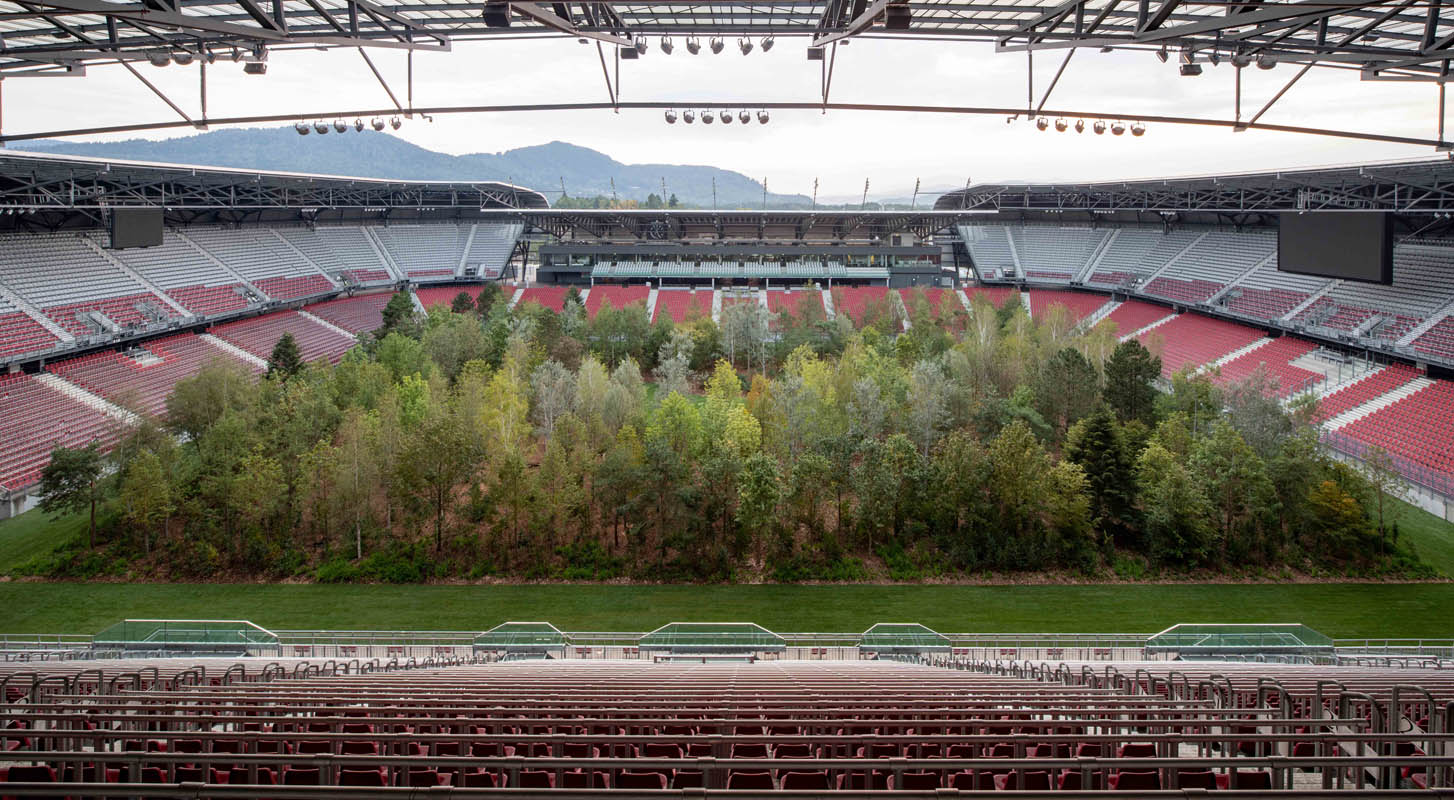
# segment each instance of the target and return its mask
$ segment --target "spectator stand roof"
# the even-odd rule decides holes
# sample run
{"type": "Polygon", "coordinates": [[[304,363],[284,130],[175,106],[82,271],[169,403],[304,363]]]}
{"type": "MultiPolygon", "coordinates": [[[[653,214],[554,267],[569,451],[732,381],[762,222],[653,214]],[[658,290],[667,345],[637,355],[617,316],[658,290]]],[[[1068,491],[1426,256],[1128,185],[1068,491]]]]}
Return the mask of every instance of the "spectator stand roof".
{"type": "Polygon", "coordinates": [[[1281,659],[1288,656],[1314,658],[1333,656],[1334,644],[1331,638],[1302,624],[1177,624],[1150,637],[1145,645],[1147,654],[1171,654],[1187,659],[1263,660],[1268,658],[1281,659]]]}
{"type": "Polygon", "coordinates": [[[563,654],[567,642],[566,635],[549,622],[505,622],[476,636],[473,643],[474,649],[504,653],[508,655],[523,656],[548,657],[553,654],[563,654]]]}
{"type": "Polygon", "coordinates": [[[93,639],[93,646],[133,650],[251,654],[275,653],[279,646],[279,636],[247,620],[195,620],[127,619],[102,630],[93,639]]]}
{"type": "Polygon", "coordinates": [[[735,622],[725,623],[697,623],[675,622],[664,625],[640,637],[638,647],[642,652],[672,655],[695,654],[740,655],[744,656],[768,652],[782,652],[786,650],[786,639],[754,623],[735,622]]]}
{"type": "Polygon", "coordinates": [[[947,637],[923,625],[916,623],[878,623],[863,633],[860,639],[860,649],[881,655],[912,656],[930,653],[948,653],[951,648],[951,642],[947,637]]]}

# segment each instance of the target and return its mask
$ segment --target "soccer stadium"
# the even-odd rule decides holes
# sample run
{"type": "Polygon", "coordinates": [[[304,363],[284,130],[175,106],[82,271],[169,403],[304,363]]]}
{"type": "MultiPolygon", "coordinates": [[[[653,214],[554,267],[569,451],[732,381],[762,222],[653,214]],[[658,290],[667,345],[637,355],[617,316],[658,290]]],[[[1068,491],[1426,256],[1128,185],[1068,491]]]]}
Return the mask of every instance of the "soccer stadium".
{"type": "MultiPolygon", "coordinates": [[[[591,0],[583,3],[407,0],[0,0],[0,86],[0,333],[0,798],[837,797],[874,795],[1454,797],[1454,161],[1444,122],[1454,17],[1438,0],[1315,2],[1138,0],[591,0]],[[770,193],[767,178],[662,163],[618,189],[614,162],[555,147],[542,173],[520,149],[498,153],[500,180],[428,155],[451,119],[487,120],[463,135],[505,141],[527,117],[590,139],[608,114],[679,134],[760,136],[709,155],[747,168],[812,115],[828,134],[800,156],[855,182],[853,199],[770,193]],[[950,172],[997,159],[1053,180],[943,180],[903,198],[856,191],[860,162],[904,163],[927,152],[950,172]],[[817,87],[805,100],[748,82],[691,85],[725,48],[748,60],[791,51],[817,87]],[[1119,85],[1086,98],[1082,76],[1134,61],[1176,78],[1139,98],[1119,85]],[[86,155],[62,145],[151,147],[180,129],[203,160],[86,155]],[[872,63],[894,96],[865,98],[862,55],[912,52],[940,65],[920,75],[889,58],[872,63]],[[596,101],[564,89],[550,45],[584,55],[596,101]],[[1019,96],[961,95],[968,46],[996,51],[978,79],[1019,96]],[[1009,131],[1045,148],[1043,158],[997,151],[1009,131]],[[343,154],[359,171],[273,167],[343,154]],[[123,84],[174,115],[156,120],[116,89],[123,84]],[[329,83],[349,50],[367,71],[329,83]],[[471,47],[502,56],[441,70],[471,47]],[[1308,86],[1342,93],[1335,104],[1300,100],[1308,86]],[[679,48],[676,74],[645,73],[679,48]],[[469,93],[504,74],[512,90],[469,93]],[[944,118],[967,126],[934,139],[944,118]]],[[[646,136],[670,159],[682,140],[646,136]]]]}

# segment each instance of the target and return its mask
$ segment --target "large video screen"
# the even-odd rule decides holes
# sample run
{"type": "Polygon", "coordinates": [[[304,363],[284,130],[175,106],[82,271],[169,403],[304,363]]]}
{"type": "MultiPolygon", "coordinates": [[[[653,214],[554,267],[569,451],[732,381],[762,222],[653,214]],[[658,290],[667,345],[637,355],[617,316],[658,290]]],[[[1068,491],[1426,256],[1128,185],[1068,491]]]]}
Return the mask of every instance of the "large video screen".
{"type": "Polygon", "coordinates": [[[1392,220],[1390,214],[1381,212],[1308,211],[1280,213],[1278,244],[1278,269],[1282,271],[1364,282],[1392,284],[1392,220]]]}
{"type": "Polygon", "coordinates": [[[147,208],[116,208],[111,211],[111,249],[118,249],[161,246],[163,239],[163,213],[161,208],[145,207],[147,208]]]}

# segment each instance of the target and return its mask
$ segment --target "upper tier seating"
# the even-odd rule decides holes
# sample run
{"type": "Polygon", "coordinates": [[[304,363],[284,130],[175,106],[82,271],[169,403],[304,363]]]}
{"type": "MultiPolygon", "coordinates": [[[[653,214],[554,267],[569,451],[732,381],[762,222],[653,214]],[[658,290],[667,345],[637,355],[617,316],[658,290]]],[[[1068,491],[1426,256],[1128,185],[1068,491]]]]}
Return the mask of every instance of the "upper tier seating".
{"type": "Polygon", "coordinates": [[[982,278],[999,278],[1016,273],[1014,256],[1005,226],[960,226],[959,230],[974,263],[982,278]]]}
{"type": "Polygon", "coordinates": [[[304,310],[337,326],[356,334],[370,333],[382,327],[383,323],[382,311],[394,294],[390,292],[381,292],[348,298],[340,298],[306,306],[304,310]]]}
{"type": "Polygon", "coordinates": [[[1094,313],[1109,301],[1105,295],[1066,291],[1034,289],[1029,291],[1032,317],[1038,321],[1046,318],[1051,308],[1058,305],[1067,309],[1070,322],[1077,323],[1094,313]]]}
{"type": "Polygon", "coordinates": [[[1271,261],[1261,265],[1241,280],[1227,293],[1225,306],[1228,311],[1260,319],[1271,320],[1283,317],[1329,283],[1329,279],[1278,271],[1275,256],[1271,261]]]}
{"type": "Polygon", "coordinates": [[[1127,337],[1158,321],[1176,315],[1172,309],[1138,300],[1127,300],[1102,319],[1099,324],[1113,323],[1116,327],[1116,332],[1119,337],[1127,337]]]}
{"type": "Polygon", "coordinates": [[[1148,293],[1191,304],[1204,303],[1247,270],[1275,253],[1276,237],[1265,234],[1239,233],[1213,231],[1208,233],[1193,247],[1167,266],[1161,273],[1143,288],[1148,293]]]}
{"type": "Polygon", "coordinates": [[[516,241],[523,231],[523,225],[512,224],[480,223],[475,226],[475,232],[465,256],[466,273],[473,270],[475,275],[492,280],[499,277],[513,252],[516,241]]]}
{"type": "Polygon", "coordinates": [[[520,308],[533,303],[550,310],[560,312],[564,307],[564,302],[569,291],[568,287],[554,286],[534,286],[523,290],[516,305],[520,308]]]}
{"type": "Polygon", "coordinates": [[[1025,225],[1010,228],[1025,276],[1030,279],[1037,278],[1064,282],[1078,274],[1108,235],[1107,231],[1088,228],[1066,228],[1049,226],[1025,225]]]}
{"type": "Polygon", "coordinates": [[[1158,338],[1163,344],[1161,356],[1163,377],[1169,377],[1185,366],[1199,367],[1217,360],[1264,337],[1263,331],[1227,321],[1191,314],[1183,314],[1139,336],[1143,345],[1151,346],[1148,342],[1158,338]]]}
{"type": "Polygon", "coordinates": [[[395,263],[410,278],[436,278],[456,274],[462,260],[469,233],[469,226],[450,224],[412,224],[377,227],[372,229],[395,263]]]}
{"type": "Polygon", "coordinates": [[[596,285],[591,288],[586,300],[585,307],[588,317],[594,319],[599,310],[608,303],[614,308],[620,310],[634,303],[644,307],[650,295],[650,286],[626,286],[596,285]]]}
{"type": "Polygon", "coordinates": [[[105,330],[81,319],[88,312],[97,311],[121,328],[144,326],[153,319],[168,319],[178,316],[173,308],[92,249],[79,234],[27,234],[0,237],[0,284],[13,291],[73,335],[84,336],[105,330]]]}
{"type": "Polygon", "coordinates": [[[362,228],[355,226],[320,226],[315,228],[301,227],[278,228],[278,232],[291,244],[307,256],[311,261],[330,275],[342,275],[354,283],[387,283],[392,281],[392,277],[362,228]]]}
{"type": "Polygon", "coordinates": [[[1454,299],[1454,284],[1448,277],[1454,269],[1454,247],[1428,242],[1399,244],[1394,248],[1393,284],[1388,286],[1346,281],[1334,288],[1310,307],[1297,315],[1296,319],[1305,324],[1361,334],[1390,342],[1396,341],[1441,306],[1454,299]]]}
{"type": "Polygon", "coordinates": [[[1194,231],[1181,230],[1165,233],[1155,229],[1137,228],[1123,228],[1118,230],[1106,248],[1087,283],[1106,286],[1122,286],[1158,270],[1195,240],[1200,234],[1194,231]]]}
{"type": "Polygon", "coordinates": [[[1454,382],[1438,381],[1338,429],[1338,432],[1369,445],[1381,447],[1394,456],[1408,460],[1419,466],[1447,476],[1454,476],[1454,427],[1449,424],[1454,417],[1454,382]]]}
{"type": "Polygon", "coordinates": [[[186,229],[182,233],[213,256],[247,279],[274,300],[288,300],[324,293],[336,288],[336,284],[280,239],[270,228],[245,228],[241,229],[200,227],[186,229]]]}
{"type": "Polygon", "coordinates": [[[1402,364],[1392,364],[1375,373],[1352,382],[1343,387],[1332,392],[1319,400],[1319,419],[1329,420],[1369,402],[1414,380],[1420,374],[1413,367],[1402,364]]]}
{"type": "Polygon", "coordinates": [[[681,289],[661,289],[658,293],[653,315],[653,322],[664,314],[669,317],[676,323],[681,323],[693,317],[710,317],[712,310],[712,292],[704,290],[696,291],[681,289]]]}
{"type": "Polygon", "coordinates": [[[1312,342],[1287,336],[1283,336],[1248,352],[1220,366],[1218,376],[1213,380],[1221,386],[1246,380],[1260,368],[1265,370],[1269,376],[1277,381],[1277,396],[1286,397],[1296,392],[1305,390],[1324,379],[1323,374],[1293,366],[1290,362],[1311,352],[1317,348],[1312,342]]]}
{"type": "Polygon", "coordinates": [[[83,447],[95,441],[107,450],[116,439],[119,423],[86,404],[47,386],[32,376],[18,373],[0,376],[0,444],[0,490],[18,491],[37,483],[53,448],[59,446],[72,448],[83,447]]]}
{"type": "Polygon", "coordinates": [[[1188,304],[1203,304],[1223,288],[1223,284],[1199,279],[1191,279],[1185,280],[1159,276],[1150,281],[1143,289],[1146,293],[1188,304]]]}
{"type": "Polygon", "coordinates": [[[189,377],[214,360],[243,363],[254,371],[258,370],[255,364],[247,362],[193,334],[187,333],[148,341],[137,350],[144,349],[149,359],[162,359],[158,362],[142,364],[136,358],[113,351],[94,353],[50,364],[46,369],[62,378],[129,410],[159,418],[165,414],[165,400],[179,380],[189,377]]]}
{"type": "Polygon", "coordinates": [[[0,296],[0,360],[12,356],[45,350],[56,344],[59,340],[43,326],[12,305],[4,296],[0,296]]]}
{"type": "Polygon", "coordinates": [[[888,299],[889,288],[880,286],[852,287],[835,286],[831,291],[835,314],[841,316],[846,314],[855,324],[862,325],[871,306],[883,306],[888,299]]]}
{"type": "Polygon", "coordinates": [[[196,315],[207,316],[242,310],[250,304],[245,288],[235,276],[209,259],[172,231],[166,231],[161,246],[112,251],[112,255],[165,292],[174,300],[196,315]]]}
{"type": "Polygon", "coordinates": [[[284,333],[292,333],[298,345],[302,359],[309,362],[325,357],[335,364],[355,344],[355,340],[348,338],[293,311],[285,311],[215,326],[210,332],[263,359],[267,359],[284,333]]]}

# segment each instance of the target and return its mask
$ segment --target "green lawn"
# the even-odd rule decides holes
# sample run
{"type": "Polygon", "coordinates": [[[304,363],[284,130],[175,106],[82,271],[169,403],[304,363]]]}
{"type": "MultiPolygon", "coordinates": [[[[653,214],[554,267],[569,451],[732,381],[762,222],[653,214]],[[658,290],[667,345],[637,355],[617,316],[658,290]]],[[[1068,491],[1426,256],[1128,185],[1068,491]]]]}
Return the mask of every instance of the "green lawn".
{"type": "Polygon", "coordinates": [[[876,622],[916,621],[945,632],[1153,632],[1178,622],[1301,622],[1338,637],[1454,637],[1454,584],[1307,584],[1025,586],[609,586],[594,585],[466,586],[87,584],[0,582],[0,633],[48,632],[91,633],[125,617],[198,618],[245,618],[271,628],[483,630],[505,620],[549,621],[566,630],[645,631],[671,621],[754,621],[776,631],[860,632],[876,622]]]}
{"type": "Polygon", "coordinates": [[[1413,543],[1421,559],[1449,577],[1454,578],[1454,525],[1407,503],[1395,499],[1394,504],[1400,508],[1397,519],[1401,536],[1406,538],[1413,543]]]}
{"type": "Polygon", "coordinates": [[[4,574],[37,557],[48,554],[58,546],[74,538],[84,536],[87,528],[88,514],[69,515],[52,522],[48,516],[37,510],[33,510],[17,517],[0,522],[0,574],[4,574]]]}

